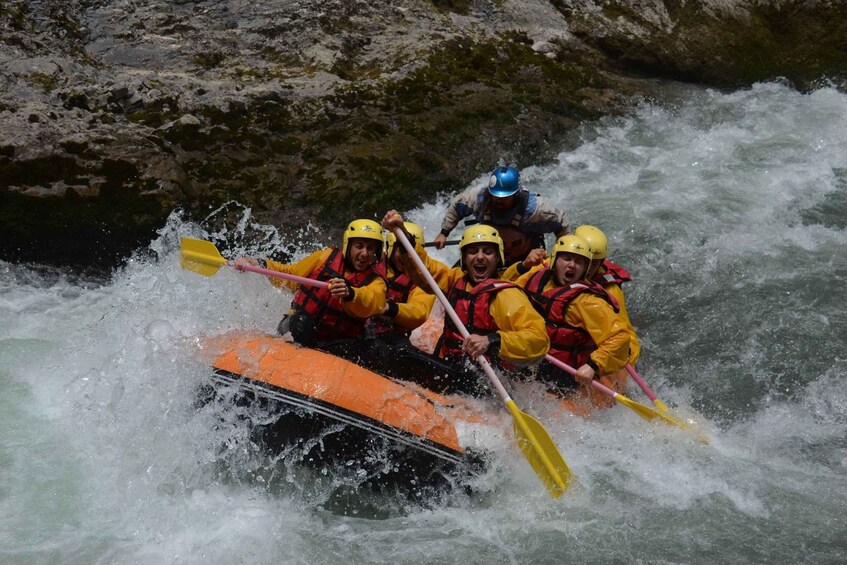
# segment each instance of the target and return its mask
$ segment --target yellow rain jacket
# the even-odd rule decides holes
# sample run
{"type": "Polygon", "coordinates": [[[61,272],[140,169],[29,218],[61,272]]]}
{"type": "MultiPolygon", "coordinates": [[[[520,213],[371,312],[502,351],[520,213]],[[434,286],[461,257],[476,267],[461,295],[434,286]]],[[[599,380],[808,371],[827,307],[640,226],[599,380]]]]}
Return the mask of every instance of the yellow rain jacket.
{"type": "MultiPolygon", "coordinates": [[[[634,366],[640,355],[640,343],[638,338],[627,312],[623,290],[617,283],[609,283],[602,285],[606,291],[616,299],[619,305],[619,312],[618,314],[624,323],[627,331],[630,337],[630,345],[629,358],[628,362],[634,366]]],[[[601,266],[598,273],[601,274],[605,272],[605,268],[601,266]]]]}
{"type": "MultiPolygon", "coordinates": [[[[360,318],[367,318],[381,313],[386,303],[386,283],[382,277],[376,276],[371,282],[364,286],[352,289],[354,293],[352,299],[340,301],[346,314],[360,318]]],[[[328,260],[333,250],[332,247],[314,252],[296,263],[285,264],[270,260],[266,260],[266,268],[280,272],[305,277],[312,277],[328,260]]],[[[292,281],[269,277],[269,279],[274,286],[296,290],[299,284],[292,281]]],[[[354,273],[345,267],[344,273],[345,277],[354,273]]]]}
{"type": "MultiPolygon", "coordinates": [[[[425,323],[428,318],[436,298],[434,294],[430,294],[426,292],[419,286],[416,283],[409,293],[407,302],[397,303],[398,309],[398,313],[392,320],[396,325],[406,331],[411,331],[425,323]]],[[[388,279],[391,280],[395,275],[394,270],[388,266],[388,279]]]]}
{"type": "MultiPolygon", "coordinates": [[[[516,281],[519,277],[528,272],[523,266],[521,262],[519,261],[507,267],[501,274],[501,279],[512,282],[516,281]]],[[[547,261],[546,261],[541,264],[547,264],[547,261]]]]}
{"type": "MultiPolygon", "coordinates": [[[[630,348],[630,336],[623,320],[604,299],[588,292],[584,292],[574,298],[568,305],[564,320],[551,320],[556,323],[565,323],[573,327],[585,330],[591,337],[598,348],[590,354],[591,359],[597,366],[599,375],[608,375],[623,369],[628,361],[630,348]]],[[[518,277],[514,283],[524,288],[530,279],[537,271],[548,268],[546,262],[531,268],[527,273],[518,277]]],[[[543,292],[556,287],[553,277],[541,291],[543,292]]]]}

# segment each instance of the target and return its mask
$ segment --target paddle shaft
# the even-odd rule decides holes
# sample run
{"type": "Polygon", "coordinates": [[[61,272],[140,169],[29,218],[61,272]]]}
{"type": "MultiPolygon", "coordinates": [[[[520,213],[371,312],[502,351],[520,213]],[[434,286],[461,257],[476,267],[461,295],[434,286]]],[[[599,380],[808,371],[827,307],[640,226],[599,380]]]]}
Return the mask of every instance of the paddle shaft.
{"type": "MultiPolygon", "coordinates": [[[[447,245],[455,245],[459,244],[461,240],[446,240],[444,243],[445,247],[447,245]]],[[[437,242],[433,241],[424,243],[423,244],[424,247],[433,247],[437,246],[437,242]]]]}
{"type": "MultiPolygon", "coordinates": [[[[576,369],[547,353],[544,358],[549,362],[572,375],[576,374],[576,369]]],[[[592,380],[591,386],[614,398],[620,395],[597,380],[592,380]]]]}
{"type": "Polygon", "coordinates": [[[318,280],[299,276],[259,267],[255,267],[250,265],[245,265],[237,266],[229,260],[226,264],[239,270],[252,272],[265,275],[271,277],[293,281],[307,286],[311,286],[321,288],[328,288],[329,284],[328,282],[318,280]]]}
{"type": "MultiPolygon", "coordinates": [[[[408,255],[412,258],[419,271],[428,283],[446,312],[450,317],[456,327],[459,331],[463,338],[467,338],[469,333],[457,314],[440,288],[419,257],[401,229],[397,228],[394,232],[397,238],[407,251],[408,255]]],[[[483,355],[479,355],[476,359],[489,379],[503,401],[507,403],[511,401],[510,396],[496,375],[488,360],[483,355]]]]}
{"type": "Polygon", "coordinates": [[[309,286],[328,288],[328,282],[313,279],[251,265],[236,265],[234,261],[225,259],[214,244],[209,241],[185,237],[180,239],[181,266],[205,276],[213,276],[222,265],[232,267],[238,270],[258,273],[266,276],[288,280],[309,286]]]}
{"type": "MultiPolygon", "coordinates": [[[[527,414],[520,411],[502,384],[488,361],[483,355],[479,355],[476,359],[512,416],[516,439],[522,452],[553,498],[557,498],[566,491],[573,475],[547,432],[539,422],[527,414]]],[[[402,229],[398,227],[393,232],[413,259],[418,269],[440,301],[444,309],[464,338],[468,337],[469,333],[442,291],[417,254],[404,234],[402,229]]]]}
{"type": "MultiPolygon", "coordinates": [[[[709,440],[706,436],[697,430],[690,424],[668,413],[667,408],[658,411],[652,408],[637,402],[615,391],[594,379],[591,384],[595,388],[636,412],[640,416],[649,421],[657,419],[667,424],[691,431],[695,432],[702,443],[708,444],[709,440]]],[[[556,366],[573,375],[577,371],[572,367],[548,354],[544,358],[556,366]]]]}
{"type": "Polygon", "coordinates": [[[631,364],[627,363],[626,368],[627,372],[632,376],[642,390],[654,403],[657,402],[657,397],[650,389],[644,381],[638,374],[635,369],[631,364]]]}

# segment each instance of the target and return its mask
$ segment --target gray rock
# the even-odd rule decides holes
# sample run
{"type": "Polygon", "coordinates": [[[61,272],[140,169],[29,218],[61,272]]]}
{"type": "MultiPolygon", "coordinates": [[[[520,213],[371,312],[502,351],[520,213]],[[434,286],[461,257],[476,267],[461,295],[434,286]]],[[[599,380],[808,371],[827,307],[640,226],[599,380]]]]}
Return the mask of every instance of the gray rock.
{"type": "Polygon", "coordinates": [[[811,88],[822,75],[841,85],[847,72],[847,22],[840,2],[726,0],[680,3],[651,0],[485,0],[446,2],[439,0],[263,0],[91,0],[79,2],[11,0],[0,12],[0,259],[63,259],[71,256],[66,242],[118,256],[147,241],[177,206],[189,212],[232,199],[252,206],[258,219],[296,231],[306,221],[331,229],[353,216],[378,216],[387,205],[402,208],[419,204],[438,192],[457,190],[501,158],[524,165],[554,157],[581,121],[628,110],[632,94],[655,94],[656,79],[686,81],[731,88],[782,76],[800,88],[811,88]],[[355,192],[355,210],[337,206],[340,196],[355,192]]]}

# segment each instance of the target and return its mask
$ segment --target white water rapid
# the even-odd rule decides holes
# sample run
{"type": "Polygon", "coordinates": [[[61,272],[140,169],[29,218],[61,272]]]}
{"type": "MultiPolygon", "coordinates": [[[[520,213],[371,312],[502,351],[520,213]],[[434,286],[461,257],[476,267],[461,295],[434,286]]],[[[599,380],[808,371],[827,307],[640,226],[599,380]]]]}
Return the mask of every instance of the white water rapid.
{"type": "MultiPolygon", "coordinates": [[[[621,405],[586,419],[560,414],[544,399],[517,396],[519,406],[543,421],[580,483],[559,500],[552,500],[506,436],[499,463],[475,497],[459,494],[427,509],[386,499],[387,515],[335,511],[325,506],[327,493],[296,472],[273,481],[246,457],[219,458],[220,441],[239,433],[237,421],[224,431],[216,424],[220,415],[194,407],[194,391],[210,372],[197,347],[201,338],[241,327],[272,332],[290,297],[258,276],[223,270],[209,279],[179,268],[178,238],[211,236],[175,213],[152,246],[106,280],[91,281],[57,269],[0,263],[0,563],[88,564],[457,563],[835,563],[847,561],[847,183],[847,95],[825,88],[806,95],[774,83],[729,93],[687,88],[669,93],[667,103],[642,105],[634,115],[585,126],[579,147],[561,154],[556,165],[521,165],[525,184],[569,211],[572,225],[599,225],[610,237],[610,258],[632,272],[635,281],[625,286],[627,305],[644,347],[639,371],[663,401],[698,415],[713,442],[704,447],[673,428],[647,423],[621,405]]],[[[229,256],[287,246],[299,257],[314,248],[300,242],[280,241],[272,227],[252,225],[248,217],[213,234],[230,243],[229,256]]],[[[446,200],[442,199],[407,214],[434,238],[446,200]]],[[[650,404],[633,384],[629,397],[650,404]]]]}

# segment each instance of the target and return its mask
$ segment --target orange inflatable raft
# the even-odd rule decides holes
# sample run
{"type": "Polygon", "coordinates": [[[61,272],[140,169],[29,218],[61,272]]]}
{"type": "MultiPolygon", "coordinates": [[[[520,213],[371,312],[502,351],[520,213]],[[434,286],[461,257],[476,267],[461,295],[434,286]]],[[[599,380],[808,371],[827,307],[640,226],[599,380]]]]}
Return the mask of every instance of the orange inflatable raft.
{"type": "Polygon", "coordinates": [[[460,476],[475,473],[482,463],[482,454],[464,445],[458,430],[464,426],[485,426],[487,422],[501,422],[502,415],[494,405],[466,397],[441,395],[411,383],[392,380],[327,353],[295,345],[275,336],[258,333],[235,332],[208,340],[204,346],[214,357],[213,389],[206,394],[219,394],[224,391],[240,403],[261,405],[263,413],[262,441],[272,450],[279,451],[300,445],[300,459],[312,464],[342,464],[378,478],[381,485],[399,482],[415,484],[454,483],[460,476]]]}
{"type": "MultiPolygon", "coordinates": [[[[493,397],[488,401],[457,395],[442,395],[412,383],[392,379],[325,352],[295,345],[278,336],[252,332],[233,332],[204,341],[204,348],[213,357],[212,385],[204,391],[205,402],[214,397],[222,399],[224,405],[235,404],[259,409],[260,443],[274,453],[299,456],[302,461],[314,466],[339,465],[370,477],[381,488],[388,486],[456,486],[477,473],[484,466],[485,454],[477,446],[467,444],[478,430],[495,428],[491,434],[502,434],[507,416],[493,397]]],[[[591,389],[579,388],[565,398],[556,396],[564,409],[581,416],[589,416],[594,409],[614,405],[612,399],[591,389]]],[[[426,342],[436,338],[443,321],[433,318],[411,337],[414,344],[426,350],[426,342]]],[[[626,374],[603,378],[604,384],[622,393],[626,383],[626,374]]]]}

